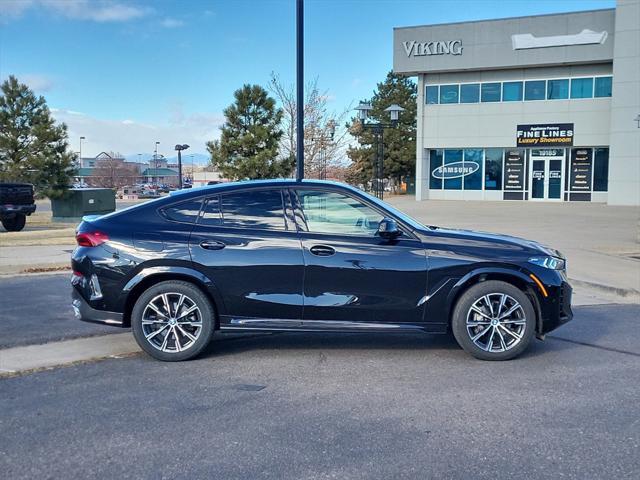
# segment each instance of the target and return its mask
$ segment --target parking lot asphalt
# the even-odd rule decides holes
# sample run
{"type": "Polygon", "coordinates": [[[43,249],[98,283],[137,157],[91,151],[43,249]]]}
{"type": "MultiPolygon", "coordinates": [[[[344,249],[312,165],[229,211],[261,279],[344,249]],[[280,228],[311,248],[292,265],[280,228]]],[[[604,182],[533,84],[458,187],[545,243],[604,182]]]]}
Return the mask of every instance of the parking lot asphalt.
{"type": "Polygon", "coordinates": [[[0,278],[0,349],[15,346],[38,344],[73,338],[114,333],[121,333],[123,329],[81,322],[75,319],[71,305],[71,287],[69,281],[69,273],[62,274],[17,276],[13,278],[0,278]]]}
{"type": "Polygon", "coordinates": [[[545,342],[536,341],[523,357],[509,362],[480,362],[461,351],[450,337],[421,335],[323,334],[273,334],[228,338],[219,335],[206,355],[192,362],[160,363],[143,355],[69,367],[0,380],[0,468],[5,478],[297,478],[385,478],[638,478],[640,471],[640,337],[638,305],[602,305],[576,308],[576,319],[551,334],[545,342]]]}

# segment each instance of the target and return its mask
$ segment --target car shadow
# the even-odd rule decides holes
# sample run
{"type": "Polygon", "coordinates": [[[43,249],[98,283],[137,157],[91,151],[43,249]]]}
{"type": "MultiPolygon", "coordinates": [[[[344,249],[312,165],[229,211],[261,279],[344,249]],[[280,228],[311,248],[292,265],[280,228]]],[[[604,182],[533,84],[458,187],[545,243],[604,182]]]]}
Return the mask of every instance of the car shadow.
{"type": "Polygon", "coordinates": [[[230,355],[252,350],[355,350],[461,350],[452,335],[435,335],[403,333],[390,334],[356,333],[283,332],[261,333],[226,333],[216,335],[203,356],[211,356],[230,355]]]}

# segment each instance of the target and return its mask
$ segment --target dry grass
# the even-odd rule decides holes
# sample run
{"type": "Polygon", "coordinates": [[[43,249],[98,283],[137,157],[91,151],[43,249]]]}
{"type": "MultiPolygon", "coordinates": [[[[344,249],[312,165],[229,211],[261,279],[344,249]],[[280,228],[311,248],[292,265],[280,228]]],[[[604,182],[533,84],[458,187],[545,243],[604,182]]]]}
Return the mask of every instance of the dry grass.
{"type": "Polygon", "coordinates": [[[75,245],[75,223],[59,223],[51,221],[51,213],[36,213],[28,217],[24,230],[17,232],[7,232],[0,228],[0,246],[6,247],[13,246],[29,246],[52,245],[75,245]]]}

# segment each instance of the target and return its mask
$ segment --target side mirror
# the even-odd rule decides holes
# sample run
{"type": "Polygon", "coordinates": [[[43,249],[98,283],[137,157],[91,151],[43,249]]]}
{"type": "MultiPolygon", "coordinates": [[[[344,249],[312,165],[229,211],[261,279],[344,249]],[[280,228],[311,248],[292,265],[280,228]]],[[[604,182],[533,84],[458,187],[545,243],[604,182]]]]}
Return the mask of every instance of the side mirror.
{"type": "Polygon", "coordinates": [[[387,240],[391,240],[399,237],[402,233],[398,228],[396,221],[390,218],[385,218],[380,221],[377,232],[380,237],[387,240]]]}

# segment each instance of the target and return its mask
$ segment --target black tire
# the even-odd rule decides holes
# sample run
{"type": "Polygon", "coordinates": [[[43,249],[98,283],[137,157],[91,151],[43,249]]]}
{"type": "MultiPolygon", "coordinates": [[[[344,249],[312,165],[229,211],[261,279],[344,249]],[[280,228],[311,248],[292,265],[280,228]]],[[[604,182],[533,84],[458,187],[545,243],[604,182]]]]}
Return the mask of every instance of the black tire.
{"type": "Polygon", "coordinates": [[[26,223],[26,216],[23,214],[16,214],[13,218],[7,219],[2,219],[1,223],[6,230],[12,232],[17,231],[21,231],[24,227],[26,223]]]}
{"type": "Polygon", "coordinates": [[[513,285],[502,281],[485,281],[472,286],[460,296],[454,308],[452,319],[452,329],[455,339],[462,348],[475,357],[482,360],[508,360],[516,357],[526,350],[534,336],[536,322],[534,309],[531,302],[525,293],[513,285]],[[497,318],[501,315],[492,313],[500,308],[501,295],[506,296],[506,302],[503,313],[509,310],[506,305],[514,306],[516,302],[522,307],[501,321],[502,325],[493,325],[491,320],[485,317],[497,318]],[[481,302],[480,307],[485,316],[471,312],[471,307],[477,302],[481,302]],[[482,306],[487,304],[485,297],[489,299],[491,306],[483,309],[482,306]],[[481,335],[474,342],[471,335],[481,335]],[[467,324],[468,315],[473,317],[469,320],[475,323],[467,324]],[[475,321],[488,323],[488,325],[481,325],[475,321]],[[476,342],[485,344],[483,349],[476,342]],[[505,350],[497,351],[505,347],[509,347],[505,350]]]}
{"type": "MultiPolygon", "coordinates": [[[[147,289],[137,300],[132,310],[131,317],[131,324],[135,340],[144,351],[156,359],[163,361],[182,361],[192,359],[201,353],[211,341],[215,330],[215,312],[213,306],[205,294],[193,284],[183,281],[172,280],[161,282],[147,289]],[[155,313],[152,309],[146,310],[150,302],[162,294],[167,294],[169,300],[170,308],[176,309],[177,303],[175,299],[181,295],[185,295],[184,305],[197,306],[201,327],[199,331],[191,325],[170,325],[167,316],[167,322],[159,315],[153,325],[146,324],[146,334],[143,325],[143,316],[147,310],[147,315],[155,313]],[[158,333],[149,340],[146,335],[150,335],[164,326],[164,331],[158,333]],[[185,330],[197,339],[193,341],[183,334],[185,330]],[[179,347],[183,342],[189,345],[181,352],[179,347]],[[161,345],[156,345],[166,337],[170,337],[161,345]],[[167,351],[160,350],[165,344],[167,351]],[[195,336],[196,331],[200,332],[195,336]],[[169,349],[173,345],[173,350],[169,349]]],[[[184,317],[184,321],[198,319],[194,314],[184,317]]],[[[179,311],[174,313],[173,317],[179,317],[179,312],[185,312],[184,306],[179,311]]]]}

